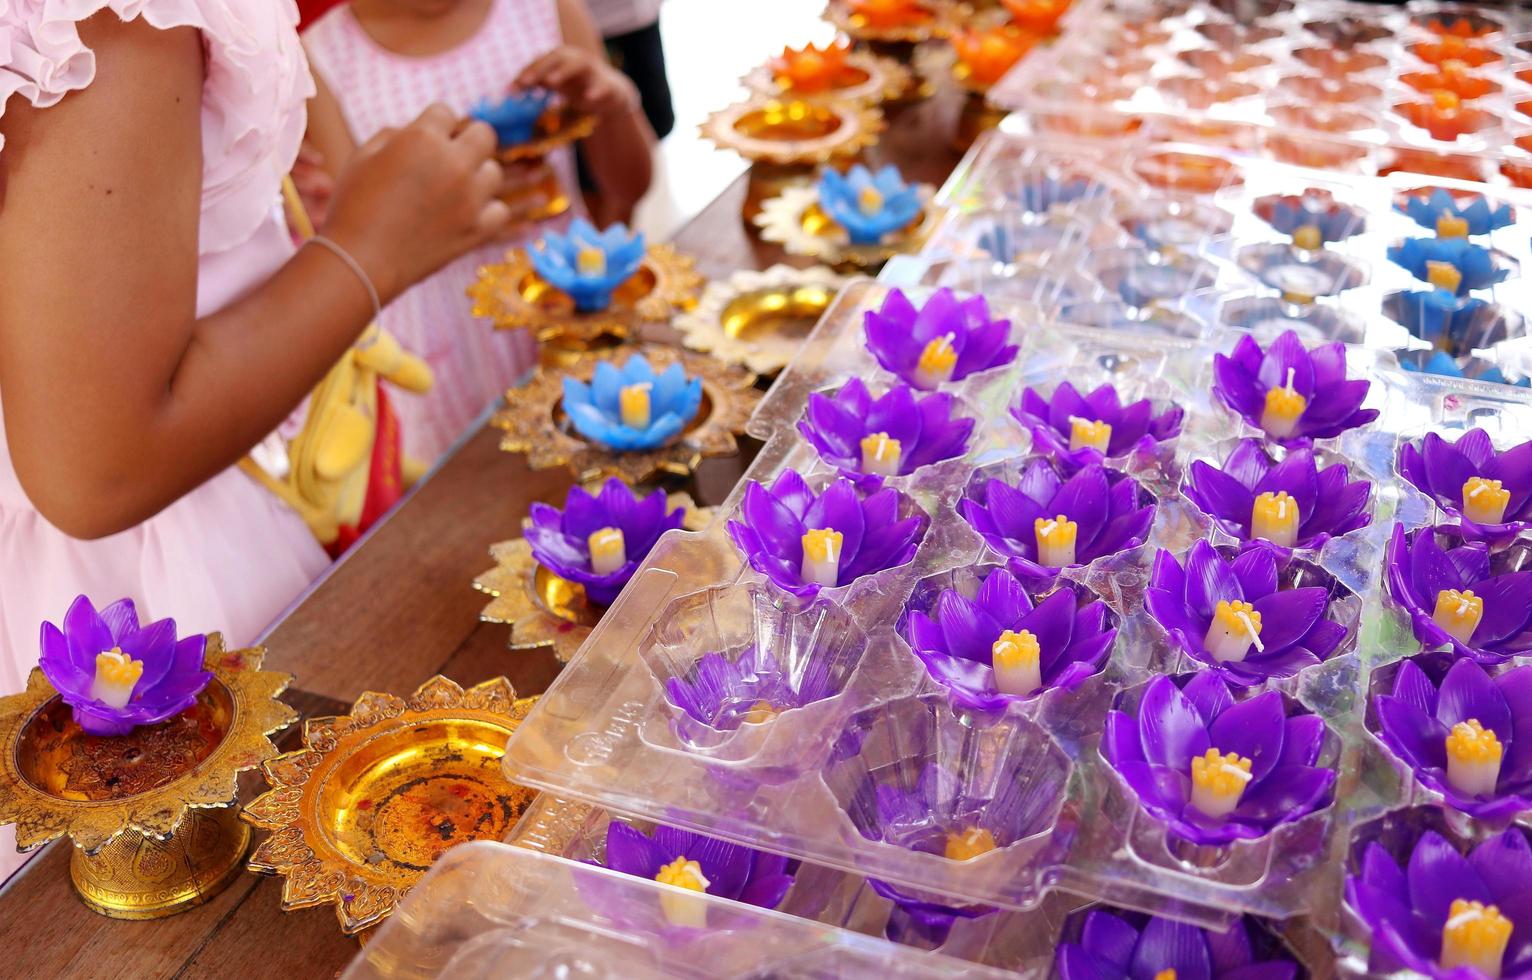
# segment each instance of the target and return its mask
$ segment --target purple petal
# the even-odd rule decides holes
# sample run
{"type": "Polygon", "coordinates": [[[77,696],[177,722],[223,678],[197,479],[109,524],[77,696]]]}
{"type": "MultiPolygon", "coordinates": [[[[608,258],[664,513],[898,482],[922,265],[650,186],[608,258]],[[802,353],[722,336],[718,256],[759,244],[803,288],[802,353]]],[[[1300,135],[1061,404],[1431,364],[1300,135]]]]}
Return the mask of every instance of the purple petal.
{"type": "Polygon", "coordinates": [[[1272,824],[1296,819],[1318,808],[1333,786],[1337,774],[1331,769],[1300,766],[1288,766],[1273,770],[1266,778],[1247,792],[1234,813],[1238,818],[1272,824]]]}
{"type": "Polygon", "coordinates": [[[1412,661],[1406,660],[1401,663],[1396,675],[1392,693],[1394,697],[1412,705],[1426,715],[1434,718],[1436,714],[1437,694],[1436,687],[1421,668],[1412,661]]]}
{"type": "Polygon", "coordinates": [[[1081,935],[1081,943],[1097,957],[1124,972],[1128,970],[1139,936],[1138,931],[1121,918],[1101,909],[1093,909],[1086,914],[1081,935]]]}
{"type": "Polygon", "coordinates": [[[1317,715],[1302,714],[1289,717],[1285,720],[1285,732],[1279,765],[1292,765],[1313,766],[1322,751],[1325,732],[1324,720],[1317,715]]]}
{"type": "Polygon", "coordinates": [[[1205,930],[1204,935],[1214,971],[1222,978],[1227,971],[1251,964],[1254,957],[1248,933],[1243,919],[1237,919],[1227,930],[1221,931],[1210,929],[1205,930]]]}
{"type": "Polygon", "coordinates": [[[1245,598],[1240,582],[1232,567],[1224,561],[1207,540],[1199,540],[1192,548],[1187,560],[1186,575],[1186,603],[1204,624],[1211,620],[1218,602],[1238,600],[1245,598]]]}
{"type": "Polygon", "coordinates": [[[100,618],[107,628],[114,642],[119,642],[125,637],[139,629],[139,619],[134,601],[128,597],[117,601],[100,610],[100,618]]]}
{"type": "Polygon", "coordinates": [[[1162,676],[1151,682],[1143,697],[1138,714],[1142,750],[1149,763],[1168,768],[1178,773],[1189,771],[1190,759],[1204,754],[1209,746],[1208,731],[1196,708],[1168,677],[1162,676]]]}
{"type": "Polygon", "coordinates": [[[1375,702],[1384,741],[1403,761],[1414,769],[1445,768],[1447,762],[1445,744],[1447,731],[1434,719],[1412,704],[1391,696],[1380,695],[1375,702]]]}
{"type": "Polygon", "coordinates": [[[1107,502],[1108,484],[1105,472],[1099,465],[1092,465],[1081,470],[1067,480],[1045,509],[1049,512],[1047,516],[1065,515],[1078,524],[1079,537],[1085,541],[1099,535],[1107,515],[1107,502]]]}
{"type": "Polygon", "coordinates": [[[773,554],[794,565],[802,562],[802,537],[806,529],[797,516],[793,514],[785,504],[759,484],[752,482],[745,490],[741,507],[744,523],[773,554]]]}
{"type": "Polygon", "coordinates": [[[1448,917],[1450,904],[1455,899],[1493,903],[1494,897],[1482,879],[1466,859],[1445,838],[1433,831],[1427,831],[1418,841],[1410,858],[1406,874],[1411,906],[1425,918],[1428,924],[1438,930],[1448,917]]]}
{"type": "Polygon", "coordinates": [[[1297,643],[1310,631],[1326,609],[1329,599],[1328,592],[1321,587],[1281,590],[1255,600],[1254,607],[1261,617],[1261,631],[1259,637],[1265,647],[1274,651],[1297,643]]]}
{"type": "Polygon", "coordinates": [[[1319,494],[1318,472],[1311,452],[1307,450],[1297,450],[1290,453],[1266,474],[1254,491],[1255,497],[1264,492],[1274,492],[1285,491],[1295,499],[1301,517],[1307,518],[1316,511],[1319,494]]]}
{"type": "Polygon", "coordinates": [[[1453,448],[1471,464],[1479,472],[1483,473],[1497,456],[1488,432],[1480,427],[1467,431],[1453,444],[1453,448]]]}
{"type": "Polygon", "coordinates": [[[1202,460],[1196,460],[1190,466],[1189,479],[1183,490],[1188,498],[1208,516],[1226,521],[1248,532],[1255,498],[1253,493],[1233,477],[1202,460]]]}
{"type": "Polygon", "coordinates": [[[1196,710],[1204,725],[1211,725],[1213,721],[1234,703],[1227,686],[1214,672],[1199,673],[1186,683],[1183,693],[1196,710]]]}
{"type": "Polygon", "coordinates": [[[1499,676],[1497,683],[1511,711],[1514,728],[1512,740],[1506,751],[1503,772],[1513,776],[1532,775],[1532,665],[1514,668],[1499,676]]]}
{"type": "Polygon", "coordinates": [[[1004,536],[1018,541],[1035,543],[1035,520],[1043,514],[1042,506],[1025,493],[998,480],[993,480],[987,486],[985,499],[986,507],[997,530],[1004,536]]]}
{"type": "Polygon", "coordinates": [[[1486,647],[1497,643],[1523,631],[1532,612],[1532,571],[1521,571],[1506,574],[1475,584],[1474,592],[1483,600],[1483,617],[1471,636],[1471,646],[1486,647]]]}
{"type": "MultiPolygon", "coordinates": [[[[1248,420],[1258,421],[1264,411],[1265,389],[1254,376],[1231,358],[1220,354],[1214,356],[1214,392],[1231,410],[1248,420]]],[[[1242,340],[1249,338],[1247,334],[1242,340]]]]}
{"type": "Polygon", "coordinates": [[[1044,659],[1054,659],[1068,646],[1072,633],[1075,609],[1075,595],[1068,589],[1060,589],[1050,594],[1019,622],[1018,629],[1030,630],[1037,639],[1044,659]]]}
{"type": "Polygon", "coordinates": [[[1150,978],[1167,969],[1175,970],[1176,980],[1211,980],[1211,966],[1206,943],[1201,930],[1194,926],[1168,919],[1154,916],[1146,923],[1134,955],[1131,972],[1134,977],[1150,978]]]}
{"type": "Polygon", "coordinates": [[[1272,771],[1281,756],[1285,733],[1285,717],[1281,695],[1274,691],[1268,691],[1251,699],[1234,705],[1221,713],[1209,727],[1208,733],[1212,746],[1223,753],[1234,752],[1252,761],[1252,782],[1257,785],[1272,771]]]}
{"type": "Polygon", "coordinates": [[[1243,598],[1249,600],[1274,593],[1278,587],[1277,567],[1275,559],[1269,550],[1262,548],[1248,548],[1235,557],[1231,564],[1235,574],[1241,584],[1243,598]]]}
{"type": "Polygon", "coordinates": [[[922,429],[920,413],[917,409],[914,390],[908,386],[900,384],[895,386],[873,404],[867,414],[864,428],[867,433],[883,432],[900,443],[907,451],[919,444],[922,429]]]}
{"type": "Polygon", "coordinates": [[[1055,966],[1059,980],[1122,980],[1126,975],[1126,968],[1105,960],[1075,944],[1066,943],[1059,945],[1055,966]]]}
{"type": "Polygon", "coordinates": [[[756,878],[749,882],[739,894],[738,901],[764,909],[776,909],[782,902],[794,882],[794,877],[786,874],[777,874],[756,878]]]}
{"type": "Polygon", "coordinates": [[[1461,508],[1463,486],[1468,479],[1476,475],[1477,468],[1453,446],[1434,433],[1429,433],[1424,437],[1422,454],[1430,493],[1457,508],[1461,508]]]}
{"type": "Polygon", "coordinates": [[[1222,470],[1252,492],[1265,478],[1273,466],[1261,441],[1253,438],[1246,438],[1239,441],[1223,463],[1222,470]]]}
{"type": "Polygon", "coordinates": [[[944,642],[939,649],[947,654],[988,665],[991,660],[992,646],[1006,627],[989,616],[978,604],[967,599],[955,591],[949,590],[942,593],[938,600],[938,618],[944,642]]]}
{"type": "Polygon", "coordinates": [[[96,655],[114,648],[115,641],[105,622],[99,616],[87,596],[81,595],[76,598],[67,611],[63,624],[63,631],[69,647],[70,659],[80,669],[88,671],[94,677],[96,655]]]}
{"type": "Polygon", "coordinates": [[[608,826],[606,841],[605,863],[608,868],[638,877],[652,879],[669,859],[650,838],[631,827],[618,821],[612,821],[608,826]]]}
{"type": "Polygon", "coordinates": [[[1108,761],[1119,767],[1122,762],[1146,762],[1141,743],[1136,722],[1123,712],[1114,710],[1107,713],[1101,745],[1101,752],[1108,761]]]}
{"type": "Polygon", "coordinates": [[[1139,762],[1119,762],[1115,767],[1121,776],[1146,807],[1159,810],[1168,815],[1179,814],[1185,809],[1190,791],[1190,779],[1188,774],[1162,766],[1139,762]]]}
{"type": "Polygon", "coordinates": [[[991,573],[985,580],[975,597],[978,604],[983,607],[993,620],[1004,628],[1013,628],[1016,623],[1033,608],[1033,603],[1013,576],[1002,568],[991,573]]]}
{"type": "Polygon", "coordinates": [[[1048,403],[1046,418],[1050,426],[1057,432],[1065,436],[1072,435],[1072,417],[1088,418],[1096,421],[1100,420],[1074,386],[1069,381],[1063,381],[1058,385],[1048,403]]]}
{"type": "Polygon", "coordinates": [[[1314,388],[1314,371],[1311,359],[1295,332],[1289,329],[1279,336],[1266,350],[1257,374],[1262,385],[1267,389],[1287,387],[1290,374],[1294,390],[1307,399],[1313,396],[1314,388]]]}
{"type": "Polygon", "coordinates": [[[1500,690],[1481,667],[1470,659],[1459,659],[1449,670],[1439,690],[1436,718],[1448,730],[1458,723],[1474,718],[1504,741],[1511,737],[1513,728],[1509,705],[1500,690]]]}
{"type": "Polygon", "coordinates": [[[1527,907],[1528,890],[1532,888],[1532,851],[1523,832],[1514,827],[1480,844],[1471,852],[1468,861],[1502,910],[1514,918],[1520,912],[1518,927],[1526,922],[1531,909],[1527,907]]]}

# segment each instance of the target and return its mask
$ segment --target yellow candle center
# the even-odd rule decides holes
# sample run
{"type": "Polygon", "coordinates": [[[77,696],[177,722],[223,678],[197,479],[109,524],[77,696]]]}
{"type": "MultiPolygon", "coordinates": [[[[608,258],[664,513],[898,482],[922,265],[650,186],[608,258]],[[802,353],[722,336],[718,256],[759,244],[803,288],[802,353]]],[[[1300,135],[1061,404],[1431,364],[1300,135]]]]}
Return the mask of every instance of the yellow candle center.
{"type": "Polygon", "coordinates": [[[1242,662],[1253,645],[1258,652],[1265,650],[1259,638],[1262,628],[1262,618],[1251,603],[1242,600],[1228,601],[1220,600],[1217,605],[1205,638],[1205,646],[1218,662],[1242,662]]]}
{"type": "Polygon", "coordinates": [[[1177,976],[1177,972],[1173,967],[1158,971],[1154,976],[1154,980],[1176,980],[1177,976]]]}
{"type": "Polygon", "coordinates": [[[1484,616],[1484,600],[1470,590],[1461,591],[1449,589],[1438,592],[1432,620],[1459,643],[1467,644],[1484,616]]]}
{"type": "Polygon", "coordinates": [[[606,575],[614,573],[626,564],[625,541],[623,533],[618,527],[605,527],[594,532],[587,538],[593,572],[599,575],[606,575]]]}
{"type": "Polygon", "coordinates": [[[802,536],[803,557],[802,571],[805,581],[827,587],[836,587],[839,576],[839,566],[843,544],[843,536],[841,532],[831,529],[811,529],[802,536]]]}
{"type": "Polygon", "coordinates": [[[1190,803],[1208,817],[1222,818],[1234,810],[1251,778],[1252,761],[1232,752],[1223,754],[1214,748],[1209,748],[1204,755],[1191,760],[1192,791],[1190,803]]]}
{"type": "Polygon", "coordinates": [[[1502,524],[1510,499],[1510,491],[1504,488],[1500,480],[1491,480],[1479,477],[1472,477],[1465,482],[1463,489],[1463,514],[1465,518],[1479,524],[1502,524]]]}
{"type": "Polygon", "coordinates": [[[1427,280],[1434,288],[1456,293],[1462,281],[1462,273],[1453,263],[1445,261],[1428,260],[1426,264],[1427,274],[1427,280]]]}
{"type": "Polygon", "coordinates": [[[1464,238],[1468,236],[1469,226],[1467,220],[1457,215],[1443,212],[1438,218],[1436,225],[1437,234],[1439,238],[1464,238]]]}
{"type": "Polygon", "coordinates": [[[1442,948],[1439,965],[1444,971],[1462,967],[1476,969],[1492,980],[1497,980],[1501,975],[1505,953],[1514,925],[1494,906],[1459,898],[1453,901],[1449,910],[1449,917],[1443,927],[1442,948]]]}
{"type": "Polygon", "coordinates": [[[958,358],[953,346],[954,335],[948,334],[930,341],[923,350],[919,359],[916,373],[917,381],[922,387],[932,388],[951,379],[958,358]]]}
{"type": "Polygon", "coordinates": [[[1042,685],[1040,670],[1040,643],[1032,631],[1024,630],[1018,632],[1007,629],[992,645],[992,664],[997,690],[1004,694],[1020,697],[1030,695],[1042,685]]]}
{"type": "Polygon", "coordinates": [[[1485,729],[1477,719],[1469,719],[1453,726],[1445,742],[1448,764],[1447,770],[1448,782],[1459,791],[1470,795],[1489,796],[1494,794],[1503,758],[1504,747],[1492,729],[1485,729]]]}
{"type": "Polygon", "coordinates": [[[763,724],[774,719],[781,712],[767,700],[758,700],[743,714],[743,722],[747,724],[763,724]]]}
{"type": "Polygon", "coordinates": [[[118,646],[97,654],[96,669],[90,693],[91,698],[116,709],[124,708],[129,702],[135,686],[143,674],[145,664],[123,653],[118,646]]]}
{"type": "Polygon", "coordinates": [[[859,210],[865,216],[870,217],[877,214],[883,209],[884,197],[877,189],[871,186],[865,186],[859,191],[858,202],[859,210]]]}
{"type": "Polygon", "coordinates": [[[1284,386],[1267,389],[1260,427],[1275,438],[1284,439],[1292,435],[1307,405],[1307,400],[1293,388],[1294,370],[1290,368],[1284,386]]]}
{"type": "Polygon", "coordinates": [[[1062,568],[1076,563],[1077,524],[1062,514],[1051,519],[1039,517],[1034,522],[1039,564],[1050,567],[1062,568]]]}
{"type": "Polygon", "coordinates": [[[1276,493],[1264,492],[1257,497],[1253,506],[1251,526],[1251,538],[1267,540],[1281,547],[1293,547],[1297,539],[1300,522],[1299,508],[1295,500],[1285,490],[1276,493]]]}
{"type": "Polygon", "coordinates": [[[651,400],[650,395],[651,383],[640,383],[623,387],[619,394],[619,401],[622,424],[633,429],[647,429],[651,422],[651,400]]]}
{"type": "Polygon", "coordinates": [[[958,861],[967,861],[995,849],[997,844],[992,834],[989,830],[975,826],[960,833],[948,833],[943,854],[948,859],[958,861]]]}
{"type": "MultiPolygon", "coordinates": [[[[672,886],[690,892],[704,893],[711,883],[703,874],[699,862],[679,856],[670,863],[662,867],[655,877],[656,882],[672,886]]],[[[685,894],[662,892],[660,897],[661,909],[671,923],[682,927],[701,928],[706,927],[706,905],[685,894]]]]}
{"type": "Polygon", "coordinates": [[[1112,427],[1107,422],[1072,416],[1069,419],[1071,427],[1070,450],[1075,451],[1085,448],[1093,449],[1103,454],[1107,453],[1110,442],[1112,427]]]}
{"type": "Polygon", "coordinates": [[[1319,227],[1313,224],[1306,224],[1295,229],[1293,233],[1294,246],[1301,250],[1310,251],[1317,250],[1322,247],[1322,233],[1319,227]]]}
{"type": "Polygon", "coordinates": [[[901,463],[902,446],[899,440],[893,439],[883,432],[877,432],[864,437],[860,443],[862,458],[862,470],[866,473],[883,476],[893,476],[898,475],[901,463]]]}
{"type": "Polygon", "coordinates": [[[607,258],[605,253],[601,248],[593,246],[581,247],[577,254],[577,271],[583,275],[598,276],[604,274],[607,269],[607,258]]]}

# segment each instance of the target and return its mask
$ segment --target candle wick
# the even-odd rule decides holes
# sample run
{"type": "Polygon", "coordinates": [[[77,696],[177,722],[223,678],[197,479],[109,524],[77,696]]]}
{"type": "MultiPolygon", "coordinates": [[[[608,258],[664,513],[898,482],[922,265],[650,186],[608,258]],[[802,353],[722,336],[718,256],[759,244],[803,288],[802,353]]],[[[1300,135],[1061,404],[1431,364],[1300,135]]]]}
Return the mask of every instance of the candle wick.
{"type": "Polygon", "coordinates": [[[1044,537],[1049,537],[1057,526],[1056,520],[1051,520],[1043,526],[1042,531],[1044,537]]]}
{"type": "Polygon", "coordinates": [[[1289,367],[1287,370],[1285,388],[1290,392],[1294,392],[1294,384],[1295,368],[1289,367]]]}
{"type": "Polygon", "coordinates": [[[1255,627],[1250,618],[1248,613],[1242,611],[1237,614],[1237,618],[1241,621],[1250,637],[1253,644],[1258,652],[1264,652],[1264,646],[1259,637],[1259,632],[1255,627]]]}

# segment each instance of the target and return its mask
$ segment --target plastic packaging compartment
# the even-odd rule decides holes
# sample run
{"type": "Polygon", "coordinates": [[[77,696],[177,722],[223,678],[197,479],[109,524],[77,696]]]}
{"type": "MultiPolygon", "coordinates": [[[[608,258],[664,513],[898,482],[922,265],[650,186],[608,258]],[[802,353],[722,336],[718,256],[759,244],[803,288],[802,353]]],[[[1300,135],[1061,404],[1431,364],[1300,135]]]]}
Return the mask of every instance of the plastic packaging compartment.
{"type": "Polygon", "coordinates": [[[1008,974],[947,957],[914,951],[805,919],[699,894],[687,897],[705,917],[707,931],[672,926],[661,913],[660,896],[671,888],[547,854],[495,842],[476,842],[452,849],[414,889],[400,910],[370,939],[343,975],[346,980],[450,978],[468,980],[514,977],[620,976],[629,980],[672,978],[801,978],[805,980],[953,977],[1000,978],[1008,974]]]}
{"type": "Polygon", "coordinates": [[[1258,840],[1188,855],[1167,844],[1164,828],[1142,811],[1098,752],[1100,723],[1113,698],[1158,674],[1192,670],[1141,606],[1154,547],[1184,555],[1199,537],[1227,543],[1177,490],[1187,461],[1210,455],[1249,429],[1209,399],[1214,345],[1058,326],[1021,314],[1012,327],[1022,350],[1016,362],[951,386],[979,416],[979,433],[960,466],[896,481],[933,519],[913,563],[882,575],[874,588],[852,589],[846,612],[865,629],[865,652],[841,691],[812,705],[784,712],[717,746],[683,741],[681,715],[665,696],[664,681],[688,673],[705,654],[761,646],[789,651],[782,637],[813,635],[791,603],[746,566],[725,533],[749,480],[766,481],[790,466],[820,481],[830,475],[794,429],[810,394],[859,376],[875,386],[890,383],[863,346],[862,313],[883,303],[888,286],[857,280],[844,290],[759,409],[749,429],[767,444],[709,531],[667,536],[510,742],[504,764],[512,779],[628,815],[717,836],[963,903],[1026,911],[1052,888],[1217,927],[1241,911],[1276,919],[1307,912],[1333,922],[1340,893],[1338,862],[1350,824],[1401,802],[1398,775],[1366,751],[1360,709],[1369,669],[1415,651],[1408,629],[1380,596],[1383,545],[1397,510],[1412,521],[1429,519],[1429,507],[1392,474],[1399,433],[1500,419],[1502,432],[1532,423],[1532,394],[1501,386],[1407,374],[1385,368],[1376,352],[1351,348],[1348,370],[1375,383],[1369,401],[1384,420],[1319,446],[1352,462],[1356,476],[1373,482],[1372,524],[1305,556],[1362,598],[1363,633],[1330,660],[1276,686],[1325,719],[1340,740],[1337,804],[1258,840]],[[1050,387],[1066,376],[1084,389],[1111,379],[1125,396],[1171,397],[1188,410],[1186,430],[1167,452],[1113,461],[1159,498],[1149,546],[1065,574],[1100,596],[1120,620],[1120,636],[1104,674],[1075,693],[1044,696],[999,719],[953,709],[894,628],[900,606],[922,581],[994,559],[954,508],[971,470],[1013,467],[1029,451],[1029,436],[1006,411],[1023,385],[1050,387]],[[981,808],[1008,788],[1003,761],[1021,759],[1038,778],[1021,789],[1045,793],[1057,786],[1056,759],[1066,767],[1062,795],[1027,808],[1027,818],[996,833],[997,849],[964,862],[886,842],[852,789],[861,777],[910,789],[930,763],[945,768],[959,789],[935,801],[944,814],[958,798],[981,808]]]}
{"type": "Polygon", "coordinates": [[[1154,0],[1099,0],[1074,20],[1058,42],[1025,59],[990,92],[992,102],[1027,114],[1037,132],[1124,131],[1141,120],[1158,120],[1182,138],[1233,141],[1284,160],[1376,173],[1428,156],[1448,157],[1467,179],[1532,184],[1532,51],[1522,46],[1532,28],[1527,13],[1506,6],[1419,2],[1400,8],[1327,0],[1268,5],[1158,2],[1154,0]],[[1420,54],[1446,58],[1428,47],[1442,40],[1427,27],[1433,18],[1465,18],[1493,32],[1470,42],[1492,60],[1446,78],[1427,77],[1438,69],[1420,54]],[[1432,88],[1439,86],[1462,93],[1457,118],[1463,135],[1435,128],[1432,88]]]}
{"type": "Polygon", "coordinates": [[[1103,264],[1136,254],[1138,267],[1150,271],[1174,264],[1210,264],[1214,270],[1183,291],[1166,294],[1122,322],[1129,332],[1197,339],[1229,330],[1252,332],[1264,340],[1291,327],[1312,344],[1333,339],[1385,350],[1418,351],[1415,361],[1431,355],[1430,330],[1420,324],[1432,286],[1388,257],[1392,245],[1438,237],[1396,207],[1408,194],[1438,189],[1481,196],[1489,208],[1511,207],[1513,222],[1468,240],[1490,251],[1489,259],[1502,280],[1464,291],[1474,308],[1455,315],[1459,363],[1472,376],[1471,360],[1499,366],[1510,380],[1528,377],[1532,348],[1522,311],[1532,309],[1532,249],[1532,192],[1400,173],[1382,177],[1345,176],[1187,144],[1159,143],[1153,126],[1134,137],[1100,140],[1042,139],[1002,132],[985,133],[937,196],[950,212],[925,246],[923,282],[1031,302],[1043,316],[1090,325],[1113,325],[1087,315],[1136,298],[1121,280],[1102,276],[1103,264]],[[1004,262],[985,249],[1001,222],[1013,239],[1016,227],[1058,226],[1072,228],[1071,248],[1004,262]],[[1203,194],[1168,191],[1145,180],[1179,172],[1207,173],[1216,190],[1203,194]],[[1310,252],[1293,247],[1292,227],[1317,221],[1332,239],[1310,252]],[[1092,188],[1069,201],[1037,190],[1071,183],[1092,188]],[[1311,294],[1314,302],[1287,302],[1311,294]]]}

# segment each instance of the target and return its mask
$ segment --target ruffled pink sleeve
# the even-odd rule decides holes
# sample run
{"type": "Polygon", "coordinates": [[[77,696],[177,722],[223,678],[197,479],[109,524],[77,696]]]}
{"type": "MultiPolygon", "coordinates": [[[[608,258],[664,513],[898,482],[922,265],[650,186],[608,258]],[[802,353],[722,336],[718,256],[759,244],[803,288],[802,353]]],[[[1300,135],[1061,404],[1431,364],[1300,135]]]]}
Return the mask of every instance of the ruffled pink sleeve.
{"type": "Polygon", "coordinates": [[[293,165],[306,124],[305,102],[315,89],[296,31],[298,12],[293,0],[0,0],[0,116],[11,98],[19,97],[40,108],[52,106],[70,92],[87,87],[95,77],[95,54],[78,38],[77,23],[107,8],[126,21],[141,17],[155,28],[195,27],[202,35],[208,63],[202,106],[204,164],[200,248],[204,254],[225,251],[248,240],[268,217],[279,196],[281,179],[293,165]]]}

